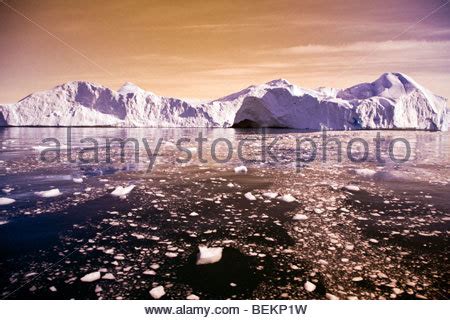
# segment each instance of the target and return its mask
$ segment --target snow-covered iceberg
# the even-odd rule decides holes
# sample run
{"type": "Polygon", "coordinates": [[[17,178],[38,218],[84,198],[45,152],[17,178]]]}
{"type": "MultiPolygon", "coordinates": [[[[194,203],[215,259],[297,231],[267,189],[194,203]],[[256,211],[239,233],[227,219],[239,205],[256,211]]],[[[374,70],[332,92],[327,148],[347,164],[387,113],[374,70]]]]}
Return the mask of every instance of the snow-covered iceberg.
{"type": "Polygon", "coordinates": [[[338,130],[363,129],[396,129],[447,130],[448,126],[447,103],[446,99],[435,95],[405,75],[398,73],[386,73],[374,82],[361,84],[342,90],[331,89],[305,90],[289,84],[286,80],[278,80],[279,85],[274,88],[263,90],[257,95],[248,96],[244,100],[242,106],[237,112],[234,122],[236,126],[269,127],[282,127],[317,130],[323,129],[338,130]]]}
{"type": "Polygon", "coordinates": [[[339,130],[362,129],[402,129],[447,130],[448,126],[447,103],[446,99],[435,95],[407,76],[399,73],[386,73],[374,82],[360,84],[346,89],[322,88],[314,90],[300,88],[282,79],[255,86],[251,86],[241,91],[216,100],[196,104],[180,99],[160,96],[142,89],[131,83],[126,83],[117,91],[92,83],[80,81],[70,82],[56,87],[50,90],[34,93],[14,104],[0,106],[0,126],[106,126],[139,127],[281,127],[318,130],[322,129],[339,130]]]}

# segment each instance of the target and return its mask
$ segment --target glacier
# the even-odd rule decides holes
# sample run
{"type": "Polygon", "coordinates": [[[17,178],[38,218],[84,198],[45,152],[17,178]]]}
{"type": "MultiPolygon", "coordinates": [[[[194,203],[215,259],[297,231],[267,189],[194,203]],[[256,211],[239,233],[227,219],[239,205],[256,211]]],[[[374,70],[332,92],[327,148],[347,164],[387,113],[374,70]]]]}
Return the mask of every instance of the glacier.
{"type": "Polygon", "coordinates": [[[327,88],[307,89],[296,86],[283,79],[274,80],[263,84],[251,86],[236,93],[211,101],[196,103],[176,98],[159,96],[151,92],[146,91],[131,83],[126,83],[117,91],[85,81],[75,81],[60,85],[50,90],[33,93],[14,104],[0,105],[0,126],[100,126],[123,127],[274,127],[313,130],[402,129],[447,131],[449,119],[446,99],[434,94],[403,73],[385,73],[373,82],[358,84],[346,89],[327,88]]]}

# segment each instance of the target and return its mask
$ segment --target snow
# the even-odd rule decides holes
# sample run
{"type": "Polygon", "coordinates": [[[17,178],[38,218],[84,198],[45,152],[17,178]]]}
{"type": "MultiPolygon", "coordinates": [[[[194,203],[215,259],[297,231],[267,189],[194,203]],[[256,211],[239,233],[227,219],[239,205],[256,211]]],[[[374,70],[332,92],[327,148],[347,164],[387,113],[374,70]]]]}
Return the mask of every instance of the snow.
{"type": "Polygon", "coordinates": [[[199,249],[199,253],[197,255],[197,259],[196,264],[199,265],[211,264],[216,263],[220,261],[222,257],[223,248],[219,247],[211,247],[211,248],[204,246],[199,246],[198,249],[199,249]]]}
{"type": "Polygon", "coordinates": [[[87,274],[80,279],[83,282],[93,282],[99,280],[101,277],[101,273],[99,271],[95,271],[97,272],[94,272],[87,274]]]}
{"type": "Polygon", "coordinates": [[[56,189],[52,189],[44,191],[40,191],[33,193],[37,196],[44,198],[58,197],[58,196],[62,195],[62,194],[58,188],[54,188],[56,189]]]}
{"type": "Polygon", "coordinates": [[[300,88],[283,79],[274,80],[263,84],[252,86],[217,100],[195,103],[180,99],[160,96],[142,89],[131,83],[126,83],[117,91],[85,81],[76,81],[67,83],[46,91],[34,93],[14,104],[0,106],[0,126],[108,126],[131,127],[229,127],[233,125],[264,127],[283,127],[318,130],[322,129],[337,130],[368,129],[400,129],[447,130],[449,121],[446,98],[435,95],[406,75],[399,73],[385,73],[373,82],[358,84],[347,89],[321,88],[315,90],[300,88]]]}
{"type": "Polygon", "coordinates": [[[14,203],[16,200],[10,198],[4,197],[0,197],[0,206],[3,205],[8,205],[14,203]]]}
{"type": "Polygon", "coordinates": [[[150,294],[153,299],[159,299],[165,295],[165,291],[163,286],[157,286],[149,291],[150,294]]]}
{"type": "Polygon", "coordinates": [[[130,185],[126,187],[119,186],[114,189],[111,193],[111,195],[119,197],[124,197],[132,191],[135,187],[135,185],[130,185]]]}

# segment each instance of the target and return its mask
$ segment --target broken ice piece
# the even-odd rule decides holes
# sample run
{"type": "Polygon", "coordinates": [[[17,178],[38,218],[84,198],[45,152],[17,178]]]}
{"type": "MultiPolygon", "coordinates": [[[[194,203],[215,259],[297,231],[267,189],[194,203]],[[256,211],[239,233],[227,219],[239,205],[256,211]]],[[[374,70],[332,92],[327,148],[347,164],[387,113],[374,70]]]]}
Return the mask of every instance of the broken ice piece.
{"type": "Polygon", "coordinates": [[[293,220],[301,221],[302,220],[306,220],[309,218],[306,215],[302,214],[295,214],[293,218],[293,220]]]}
{"type": "Polygon", "coordinates": [[[248,192],[244,194],[244,197],[250,201],[252,201],[256,200],[256,197],[250,192],[248,192]]]}
{"type": "Polygon", "coordinates": [[[159,299],[163,296],[165,295],[165,291],[163,286],[157,286],[149,291],[150,294],[153,299],[159,299]]]}
{"type": "Polygon", "coordinates": [[[63,195],[62,194],[58,188],[54,188],[56,189],[52,189],[44,191],[40,191],[33,193],[36,195],[40,197],[47,198],[53,197],[57,197],[61,195],[63,195]]]}
{"type": "Polygon", "coordinates": [[[278,195],[278,193],[274,192],[266,192],[262,194],[263,196],[263,197],[271,199],[275,199],[278,195]]]}
{"type": "Polygon", "coordinates": [[[4,197],[0,197],[0,205],[8,205],[14,203],[16,200],[10,198],[4,197]]]}
{"type": "Polygon", "coordinates": [[[80,279],[83,282],[92,282],[96,281],[100,279],[101,275],[99,271],[95,271],[97,272],[94,272],[87,274],[80,279]]]}
{"type": "Polygon", "coordinates": [[[115,276],[111,273],[106,273],[102,278],[102,279],[109,280],[115,280],[115,276]]]}
{"type": "Polygon", "coordinates": [[[360,191],[360,188],[358,186],[354,185],[348,185],[343,188],[348,191],[352,191],[355,192],[360,191]]]}
{"type": "Polygon", "coordinates": [[[247,173],[248,171],[247,167],[245,166],[239,166],[234,168],[235,173],[247,173]]]}
{"type": "Polygon", "coordinates": [[[316,289],[316,285],[308,281],[306,281],[304,285],[305,290],[309,292],[312,292],[316,289]]]}
{"type": "Polygon", "coordinates": [[[297,199],[290,194],[285,194],[287,195],[282,195],[284,196],[280,197],[280,201],[281,200],[285,202],[289,202],[288,203],[296,201],[297,199]]]}
{"type": "Polygon", "coordinates": [[[198,249],[199,249],[199,253],[197,254],[197,258],[196,265],[199,265],[212,264],[220,261],[222,257],[223,248],[221,247],[217,247],[209,248],[205,246],[199,246],[198,249]]]}
{"type": "Polygon", "coordinates": [[[358,175],[365,177],[373,177],[376,173],[376,171],[371,169],[363,168],[361,169],[355,169],[354,172],[358,175]]]}
{"type": "Polygon", "coordinates": [[[116,187],[114,191],[111,192],[111,195],[119,197],[123,197],[130,193],[135,187],[135,185],[130,185],[126,187],[124,187],[120,186],[116,187]]]}

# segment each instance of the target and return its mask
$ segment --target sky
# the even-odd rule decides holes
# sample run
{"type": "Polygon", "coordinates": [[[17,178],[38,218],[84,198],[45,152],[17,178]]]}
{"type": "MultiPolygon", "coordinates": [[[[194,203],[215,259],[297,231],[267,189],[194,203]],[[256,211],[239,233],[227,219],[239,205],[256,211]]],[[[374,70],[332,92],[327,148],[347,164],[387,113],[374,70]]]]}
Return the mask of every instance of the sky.
{"type": "Polygon", "coordinates": [[[132,82],[145,89],[161,95],[194,99],[218,98],[251,85],[283,78],[299,86],[310,88],[325,86],[343,88],[362,82],[372,82],[384,72],[403,72],[437,94],[450,98],[450,4],[445,0],[374,0],[370,1],[350,0],[270,0],[247,1],[147,0],[118,1],[86,0],[0,0],[0,103],[13,103],[33,92],[50,89],[57,85],[74,80],[85,80],[116,89],[126,82],[132,82]]]}

